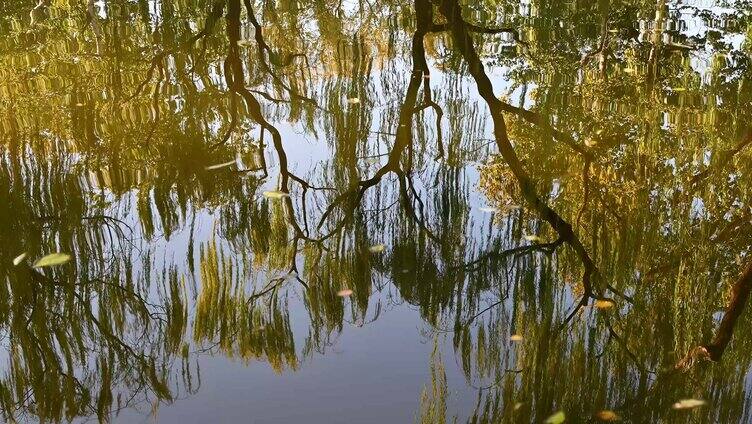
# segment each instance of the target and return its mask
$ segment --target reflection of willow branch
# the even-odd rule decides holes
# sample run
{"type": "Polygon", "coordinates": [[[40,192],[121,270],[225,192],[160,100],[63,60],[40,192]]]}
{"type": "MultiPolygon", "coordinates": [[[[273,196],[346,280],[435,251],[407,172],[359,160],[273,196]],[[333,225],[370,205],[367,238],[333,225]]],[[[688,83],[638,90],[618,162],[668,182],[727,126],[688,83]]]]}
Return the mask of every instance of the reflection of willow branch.
{"type": "MultiPolygon", "coordinates": [[[[592,158],[592,153],[575,140],[572,136],[556,128],[543,116],[539,113],[511,105],[496,98],[496,103],[498,108],[505,112],[512,113],[530,123],[539,127],[552,137],[568,146],[572,150],[582,155],[586,158],[592,158]]],[[[462,21],[464,34],[468,37],[462,42],[471,43],[467,45],[473,50],[472,39],[469,34],[471,32],[487,34],[509,33],[513,35],[515,42],[527,47],[527,43],[521,40],[518,31],[512,28],[502,28],[494,29],[486,28],[464,22],[461,16],[461,9],[459,7],[451,13],[456,13],[456,18],[462,21]]],[[[430,32],[440,32],[449,30],[454,31],[453,23],[450,19],[450,23],[433,25],[430,32]]]]}
{"type": "MultiPolygon", "coordinates": [[[[262,28],[255,16],[251,2],[251,0],[244,0],[244,2],[249,19],[254,28],[254,37],[256,41],[258,57],[263,69],[293,98],[306,102],[318,107],[316,101],[309,97],[298,93],[288,85],[272,70],[267,61],[266,54],[273,54],[272,50],[265,40],[263,35],[262,28]]],[[[298,56],[303,54],[297,54],[292,57],[298,56]]],[[[232,3],[238,0],[231,0],[232,3]]],[[[233,42],[237,45],[237,41],[233,42]]]]}
{"type": "MultiPolygon", "coordinates": [[[[125,371],[135,370],[136,376],[123,376],[121,383],[127,384],[137,381],[141,383],[133,392],[131,399],[148,388],[159,399],[173,399],[165,382],[157,376],[154,358],[142,350],[136,351],[121,336],[114,333],[115,326],[110,322],[102,320],[103,303],[98,304],[99,319],[95,314],[92,306],[93,293],[101,297],[102,292],[92,288],[94,284],[115,288],[120,304],[134,309],[138,316],[153,317],[147,307],[147,303],[143,297],[125,287],[101,280],[92,280],[86,283],[68,283],[60,282],[31,267],[26,267],[32,286],[32,293],[34,298],[27,322],[15,330],[14,338],[24,352],[21,357],[27,362],[39,362],[43,368],[31,367],[28,384],[35,386],[42,384],[50,384],[46,377],[61,378],[66,382],[60,387],[75,387],[74,391],[80,399],[66,398],[64,402],[74,401],[82,403],[76,406],[67,405],[78,414],[84,412],[98,415],[100,420],[104,420],[109,409],[107,397],[97,399],[91,397],[90,377],[85,375],[79,377],[73,370],[72,354],[80,355],[80,365],[84,366],[88,353],[99,353],[105,367],[107,360],[123,364],[125,371]],[[59,300],[62,296],[67,311],[65,315],[46,307],[56,304],[36,300],[43,292],[59,300]],[[32,325],[33,315],[45,312],[47,319],[43,324],[37,318],[32,325]],[[87,351],[84,347],[84,328],[90,332],[87,351]],[[110,348],[109,352],[96,349],[105,346],[110,348]],[[77,317],[79,312],[83,314],[84,322],[77,317]],[[36,306],[43,306],[44,311],[39,310],[36,306]],[[38,353],[33,355],[27,348],[38,353]],[[44,377],[44,381],[36,381],[44,377]],[[38,330],[44,331],[37,335],[38,330]]],[[[48,401],[40,396],[28,405],[38,388],[32,387],[16,406],[15,410],[28,409],[32,411],[38,400],[48,401]]],[[[108,389],[117,386],[110,371],[104,370],[103,385],[108,385],[108,389]]],[[[147,339],[148,321],[144,324],[144,332],[135,342],[147,339]]],[[[27,305],[19,304],[23,311],[28,310],[27,305]]],[[[18,311],[20,317],[24,312],[18,311]]]]}
{"type": "Polygon", "coordinates": [[[225,0],[215,0],[212,5],[212,9],[206,19],[205,24],[203,29],[196,34],[190,38],[187,44],[192,45],[197,41],[202,38],[206,37],[211,31],[221,16],[224,9],[225,4],[225,0]]]}
{"type": "Polygon", "coordinates": [[[559,238],[553,242],[540,244],[535,244],[524,246],[520,246],[499,252],[495,251],[490,251],[482,255],[478,258],[469,263],[450,268],[451,269],[462,269],[468,272],[473,272],[479,270],[484,262],[489,261],[495,261],[512,256],[517,256],[533,252],[542,252],[550,255],[555,251],[557,247],[563,243],[565,239],[559,238]]]}
{"type": "MultiPolygon", "coordinates": [[[[280,171],[279,190],[289,195],[290,191],[289,184],[290,180],[297,182],[302,186],[304,197],[308,189],[315,190],[330,190],[326,187],[316,187],[289,171],[287,157],[279,130],[265,119],[262,112],[261,104],[245,86],[243,65],[240,59],[237,43],[240,39],[240,5],[239,0],[232,0],[228,3],[227,26],[227,31],[230,44],[227,58],[224,63],[226,82],[232,94],[240,95],[247,107],[249,115],[261,126],[261,131],[271,134],[273,147],[277,153],[280,171]]],[[[286,196],[283,205],[289,222],[292,226],[295,233],[296,241],[300,239],[311,240],[296,221],[291,197],[286,196]]],[[[265,164],[263,164],[264,172],[267,172],[265,164]]],[[[247,3],[245,7],[251,7],[247,3]]],[[[253,11],[249,8],[249,14],[253,11]]]]}
{"type": "Polygon", "coordinates": [[[626,342],[621,335],[617,333],[608,317],[605,317],[605,324],[608,330],[609,335],[603,350],[600,354],[596,355],[596,358],[599,358],[605,354],[608,346],[612,340],[616,341],[619,346],[624,350],[629,358],[633,361],[635,365],[640,371],[645,372],[649,372],[654,374],[655,372],[647,370],[641,363],[637,357],[629,348],[626,342]]]}
{"type": "MultiPolygon", "coordinates": [[[[490,28],[468,23],[466,23],[469,32],[484,34],[498,34],[507,33],[512,35],[514,41],[524,46],[528,46],[528,43],[522,40],[517,29],[509,27],[495,28],[490,28]]],[[[450,30],[450,23],[446,23],[444,24],[436,24],[431,27],[431,32],[440,32],[450,30]]]]}
{"type": "Polygon", "coordinates": [[[677,369],[687,370],[699,359],[714,361],[720,360],[728,345],[733,335],[734,329],[745,308],[752,291],[752,261],[750,261],[741,275],[733,285],[730,299],[723,317],[712,341],[708,344],[699,346],[691,350],[676,366],[677,369]]]}
{"type": "Polygon", "coordinates": [[[416,191],[411,177],[404,172],[398,171],[397,173],[399,182],[400,196],[403,205],[410,215],[426,234],[430,238],[437,243],[441,240],[429,229],[425,223],[424,205],[419,195],[416,191]],[[419,218],[411,201],[407,190],[408,186],[416,199],[417,199],[421,215],[419,218]]]}
{"type": "Polygon", "coordinates": [[[609,36],[609,23],[610,1],[606,1],[604,2],[599,2],[599,7],[601,15],[601,30],[599,42],[599,46],[592,51],[585,54],[580,61],[580,66],[582,67],[586,66],[591,59],[596,56],[599,56],[599,69],[602,79],[606,79],[607,75],[606,71],[607,67],[606,57],[608,56],[609,36]]]}
{"type": "Polygon", "coordinates": [[[461,15],[461,8],[456,0],[441,0],[440,9],[449,23],[456,47],[461,53],[468,65],[469,71],[476,83],[479,93],[490,109],[493,123],[495,139],[501,155],[508,164],[519,184],[522,194],[543,219],[548,222],[559,235],[559,237],[573,249],[583,263],[584,271],[582,279],[584,294],[571,313],[567,316],[562,325],[566,325],[582,307],[586,305],[591,297],[595,297],[591,281],[592,276],[597,272],[596,266],[583,245],[573,230],[572,226],[550,207],[537,195],[534,183],[523,167],[509,139],[503,112],[510,109],[517,110],[525,117],[539,119],[538,114],[527,113],[523,110],[504,103],[495,96],[492,84],[475,49],[474,44],[467,25],[461,15]]]}
{"type": "Polygon", "coordinates": [[[154,88],[153,96],[152,101],[152,106],[155,115],[150,129],[144,142],[147,146],[151,141],[156,130],[158,124],[161,118],[160,109],[159,103],[160,97],[161,88],[166,76],[165,71],[164,65],[160,62],[158,67],[159,71],[159,77],[154,88]]]}
{"type": "Polygon", "coordinates": [[[694,175],[690,181],[690,186],[693,187],[703,180],[707,178],[714,173],[722,170],[728,166],[732,161],[734,157],[752,143],[752,129],[747,129],[743,139],[734,148],[720,153],[715,165],[706,169],[698,174],[694,175]]]}
{"type": "MultiPolygon", "coordinates": [[[[376,171],[373,177],[359,181],[356,188],[345,192],[336,197],[323,213],[317,225],[317,229],[322,228],[330,216],[339,207],[347,207],[344,213],[345,217],[327,234],[322,237],[321,242],[335,235],[348,224],[366,192],[372,187],[378,185],[385,176],[394,173],[400,179],[400,194],[411,217],[417,220],[423,229],[428,230],[423,222],[418,218],[408,198],[407,187],[411,187],[411,191],[416,197],[422,213],[422,202],[416,192],[409,177],[409,163],[407,170],[403,170],[400,163],[404,152],[410,149],[413,143],[412,134],[412,117],[420,110],[416,107],[419,89],[423,86],[425,91],[430,91],[430,78],[425,56],[424,38],[431,26],[432,18],[432,8],[428,0],[415,0],[415,9],[417,13],[417,28],[412,39],[412,52],[413,66],[404,101],[400,111],[394,144],[388,155],[387,163],[376,171]]],[[[436,236],[430,232],[426,232],[432,239],[437,240],[436,236]]]]}
{"type": "MultiPolygon", "coordinates": [[[[417,112],[428,108],[432,108],[436,115],[437,148],[438,151],[437,158],[443,158],[444,152],[442,137],[442,130],[441,121],[444,114],[442,109],[432,98],[431,90],[427,83],[427,87],[424,90],[424,95],[423,104],[416,107],[415,111],[417,112]]],[[[424,71],[427,79],[429,78],[426,67],[424,71]]]]}
{"type": "Polygon", "coordinates": [[[586,160],[583,168],[583,172],[582,176],[583,180],[583,190],[584,192],[582,205],[577,215],[575,226],[576,228],[580,227],[581,218],[589,202],[590,194],[590,172],[591,164],[589,159],[586,160]]]}
{"type": "MultiPolygon", "coordinates": [[[[218,0],[213,3],[213,6],[203,29],[193,36],[185,43],[184,47],[191,47],[197,41],[205,37],[210,33],[217,21],[221,16],[224,9],[225,1],[218,0]]],[[[125,99],[126,102],[131,100],[138,96],[145,87],[152,79],[155,71],[158,67],[163,69],[163,61],[165,57],[176,52],[176,49],[170,49],[158,53],[152,58],[150,66],[145,79],[138,85],[135,91],[132,95],[125,99]]]]}

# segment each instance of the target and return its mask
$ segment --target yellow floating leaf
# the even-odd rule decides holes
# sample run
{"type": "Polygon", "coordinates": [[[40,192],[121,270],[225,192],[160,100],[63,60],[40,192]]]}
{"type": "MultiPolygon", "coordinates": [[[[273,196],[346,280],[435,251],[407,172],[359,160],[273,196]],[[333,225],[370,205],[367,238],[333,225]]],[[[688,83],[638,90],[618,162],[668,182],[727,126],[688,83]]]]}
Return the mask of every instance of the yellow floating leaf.
{"type": "Polygon", "coordinates": [[[516,411],[520,409],[523,405],[523,403],[522,402],[518,402],[514,404],[513,410],[516,411]]]}
{"type": "Polygon", "coordinates": [[[707,402],[703,400],[697,399],[682,399],[672,405],[672,408],[678,410],[693,409],[707,404],[707,402]]]}
{"type": "Polygon", "coordinates": [[[515,334],[511,336],[510,335],[510,340],[514,342],[518,342],[523,340],[523,336],[519,334],[515,334]]]}
{"type": "Polygon", "coordinates": [[[370,247],[368,248],[369,252],[374,253],[380,253],[384,251],[385,249],[385,245],[381,244],[377,244],[370,247]]]}
{"type": "Polygon", "coordinates": [[[601,411],[600,411],[595,414],[595,418],[601,421],[619,421],[620,417],[614,412],[610,410],[603,410],[601,411]]]}
{"type": "Polygon", "coordinates": [[[290,196],[289,195],[289,194],[285,192],[279,191],[264,191],[263,194],[264,197],[272,199],[279,199],[290,196]]]}
{"type": "Polygon", "coordinates": [[[66,263],[71,260],[71,256],[67,254],[58,252],[47,255],[39,259],[33,266],[36,268],[52,266],[61,265],[66,263]]]}
{"type": "Polygon", "coordinates": [[[601,309],[608,309],[612,308],[616,305],[614,301],[610,300],[596,300],[594,304],[596,308],[601,309]]]}
{"type": "Polygon", "coordinates": [[[348,98],[347,101],[350,104],[359,104],[360,102],[359,98],[355,97],[353,98],[348,98]]]}
{"type": "Polygon", "coordinates": [[[342,297],[348,297],[352,295],[353,293],[353,291],[349,289],[345,289],[337,292],[337,296],[342,297]]]}
{"type": "Polygon", "coordinates": [[[565,422],[566,418],[566,417],[563,411],[559,411],[554,414],[548,417],[544,422],[546,424],[561,424],[565,422]]]}
{"type": "Polygon", "coordinates": [[[214,170],[224,168],[235,164],[236,162],[237,161],[233,160],[228,162],[208,166],[204,169],[208,170],[214,170]]]}
{"type": "Polygon", "coordinates": [[[26,251],[15,258],[13,260],[13,265],[16,266],[17,266],[26,258],[27,254],[26,251]]]}

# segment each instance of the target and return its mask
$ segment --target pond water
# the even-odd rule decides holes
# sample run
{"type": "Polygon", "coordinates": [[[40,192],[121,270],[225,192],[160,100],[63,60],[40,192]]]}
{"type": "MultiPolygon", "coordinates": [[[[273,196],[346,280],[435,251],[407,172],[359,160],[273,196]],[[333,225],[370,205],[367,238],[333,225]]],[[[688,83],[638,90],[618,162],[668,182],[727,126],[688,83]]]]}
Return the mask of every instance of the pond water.
{"type": "Polygon", "coordinates": [[[752,67],[752,3],[744,0],[572,0],[446,0],[380,1],[358,0],[4,0],[0,8],[0,410],[6,422],[493,423],[591,422],[752,423],[752,314],[745,310],[752,284],[752,67]]]}

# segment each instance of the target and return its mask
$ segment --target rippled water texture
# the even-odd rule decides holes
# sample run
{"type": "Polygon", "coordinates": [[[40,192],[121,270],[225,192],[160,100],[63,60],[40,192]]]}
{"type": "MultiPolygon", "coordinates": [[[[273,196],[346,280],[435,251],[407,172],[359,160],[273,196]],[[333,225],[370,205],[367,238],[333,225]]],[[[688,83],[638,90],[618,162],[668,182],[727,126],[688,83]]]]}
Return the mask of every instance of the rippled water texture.
{"type": "Polygon", "coordinates": [[[245,423],[570,423],[616,421],[640,423],[752,423],[752,313],[745,310],[752,285],[752,2],[745,0],[481,0],[2,0],[0,10],[0,417],[6,422],[245,423]]]}

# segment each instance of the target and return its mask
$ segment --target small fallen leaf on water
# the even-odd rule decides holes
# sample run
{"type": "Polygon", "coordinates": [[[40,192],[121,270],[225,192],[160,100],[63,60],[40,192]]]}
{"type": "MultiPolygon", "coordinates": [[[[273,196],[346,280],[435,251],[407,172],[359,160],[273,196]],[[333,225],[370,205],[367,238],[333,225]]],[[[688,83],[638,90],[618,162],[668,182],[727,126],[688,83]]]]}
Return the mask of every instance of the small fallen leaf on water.
{"type": "Polygon", "coordinates": [[[13,265],[16,266],[17,266],[26,258],[27,254],[26,251],[15,258],[13,260],[13,265]]]}
{"type": "Polygon", "coordinates": [[[337,292],[337,296],[342,297],[348,297],[352,295],[353,293],[353,291],[349,289],[345,289],[337,292]]]}
{"type": "Polygon", "coordinates": [[[224,168],[235,164],[236,162],[237,161],[233,160],[228,162],[208,166],[204,169],[208,170],[214,170],[224,168]]]}
{"type": "Polygon", "coordinates": [[[284,198],[289,196],[289,194],[281,191],[264,191],[263,194],[264,197],[274,199],[279,199],[284,198]]]}
{"type": "Polygon", "coordinates": [[[85,106],[81,103],[76,103],[75,106],[78,107],[82,107],[85,106]]]}
{"type": "Polygon", "coordinates": [[[34,263],[33,267],[37,268],[44,267],[60,265],[64,264],[71,260],[71,256],[67,254],[57,252],[59,253],[54,253],[44,256],[34,263]]]}
{"type": "Polygon", "coordinates": [[[596,300],[594,304],[596,308],[601,309],[609,309],[615,306],[616,306],[615,302],[611,300],[606,300],[600,299],[602,300],[596,300]]]}
{"type": "Polygon", "coordinates": [[[682,399],[672,405],[672,408],[677,410],[692,409],[702,406],[706,405],[707,403],[706,401],[698,399],[682,399]]]}
{"type": "Polygon", "coordinates": [[[566,417],[563,411],[559,411],[554,414],[548,417],[544,422],[546,424],[560,424],[565,422],[566,418],[566,417]]]}
{"type": "Polygon", "coordinates": [[[360,102],[359,98],[355,97],[353,98],[348,98],[347,101],[350,104],[356,104],[360,103],[360,102]]]}
{"type": "Polygon", "coordinates": [[[620,417],[614,412],[610,410],[603,410],[601,411],[600,411],[595,414],[595,418],[601,421],[619,421],[620,417]]]}
{"type": "Polygon", "coordinates": [[[516,411],[520,409],[523,405],[523,403],[522,402],[518,402],[514,404],[513,410],[516,411]]]}
{"type": "Polygon", "coordinates": [[[237,43],[238,46],[248,46],[252,45],[252,42],[248,40],[238,40],[237,43]]]}
{"type": "Polygon", "coordinates": [[[510,337],[510,341],[516,342],[521,341],[523,340],[523,336],[519,334],[515,334],[511,336],[510,337]]]}
{"type": "Polygon", "coordinates": [[[480,211],[488,213],[495,213],[499,212],[499,209],[494,207],[483,207],[479,208],[480,211]]]}
{"type": "Polygon", "coordinates": [[[526,235],[525,234],[524,239],[531,242],[543,242],[544,240],[544,239],[536,235],[526,235]]]}
{"type": "Polygon", "coordinates": [[[370,247],[368,248],[369,252],[374,253],[380,253],[384,251],[385,249],[385,245],[381,244],[377,244],[370,247]]]}

